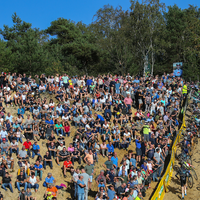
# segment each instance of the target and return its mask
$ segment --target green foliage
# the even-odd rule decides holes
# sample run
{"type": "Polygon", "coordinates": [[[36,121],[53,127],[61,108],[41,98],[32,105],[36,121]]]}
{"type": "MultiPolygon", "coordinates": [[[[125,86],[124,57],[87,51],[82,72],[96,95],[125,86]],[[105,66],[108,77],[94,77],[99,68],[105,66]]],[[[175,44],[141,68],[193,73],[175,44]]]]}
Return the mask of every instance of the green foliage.
{"type": "Polygon", "coordinates": [[[128,72],[132,74],[143,74],[145,65],[150,65],[154,74],[163,74],[163,72],[172,73],[172,64],[175,62],[183,62],[184,77],[187,79],[191,78],[195,80],[200,73],[200,9],[191,5],[186,9],[180,9],[177,5],[169,6],[167,12],[164,4],[157,0],[146,0],[141,3],[138,1],[130,0],[130,10],[124,11],[121,7],[113,8],[113,6],[107,5],[97,11],[91,24],[87,26],[81,22],[76,23],[70,20],[62,18],[52,21],[50,26],[45,30],[34,29],[31,24],[23,21],[15,13],[12,17],[13,22],[13,26],[9,27],[5,25],[3,30],[0,29],[0,33],[5,40],[0,40],[0,67],[2,71],[15,71],[21,73],[39,74],[45,72],[47,75],[66,72],[70,75],[75,75],[87,74],[96,75],[106,73],[119,74],[123,74],[128,72]]]}

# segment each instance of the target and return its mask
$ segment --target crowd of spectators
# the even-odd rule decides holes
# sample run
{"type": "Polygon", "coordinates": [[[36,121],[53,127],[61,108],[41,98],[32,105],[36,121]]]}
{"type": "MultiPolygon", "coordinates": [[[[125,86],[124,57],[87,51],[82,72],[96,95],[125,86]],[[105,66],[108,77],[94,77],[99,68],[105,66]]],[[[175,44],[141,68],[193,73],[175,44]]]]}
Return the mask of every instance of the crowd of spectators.
{"type": "Polygon", "coordinates": [[[34,77],[1,72],[0,81],[0,130],[0,175],[2,179],[1,187],[7,191],[8,187],[12,193],[16,186],[19,192],[19,199],[34,198],[30,189],[40,190],[38,182],[43,181],[43,187],[47,187],[44,195],[46,199],[57,199],[58,191],[55,178],[50,172],[44,180],[43,174],[44,170],[53,169],[55,164],[62,167],[64,179],[69,172],[73,182],[74,191],[73,198],[80,200],[87,200],[91,190],[94,190],[92,186],[94,179],[98,187],[98,191],[95,199],[99,200],[110,199],[138,200],[143,198],[146,194],[146,190],[151,187],[151,181],[158,181],[161,175],[166,157],[167,157],[172,135],[176,133],[178,125],[178,115],[182,98],[182,88],[185,83],[181,77],[176,77],[171,74],[165,74],[161,76],[149,76],[145,77],[137,76],[130,76],[129,72],[126,76],[114,76],[110,74],[96,77],[90,76],[70,76],[66,74],[53,76],[38,75],[34,77]],[[100,174],[94,172],[100,156],[106,157],[107,161],[102,166],[100,174]],[[41,139],[46,145],[46,151],[42,152],[38,143],[41,139]],[[123,160],[119,160],[116,149],[121,149],[124,154],[123,160]],[[18,169],[17,179],[13,180],[10,170],[18,169]],[[17,109],[17,116],[7,111],[9,106],[17,109]],[[14,166],[13,153],[16,157],[18,166],[14,166]],[[68,146],[65,142],[73,136],[73,140],[68,146]],[[77,161],[79,167],[74,167],[77,161]],[[23,145],[19,149],[19,143],[23,145]]]}

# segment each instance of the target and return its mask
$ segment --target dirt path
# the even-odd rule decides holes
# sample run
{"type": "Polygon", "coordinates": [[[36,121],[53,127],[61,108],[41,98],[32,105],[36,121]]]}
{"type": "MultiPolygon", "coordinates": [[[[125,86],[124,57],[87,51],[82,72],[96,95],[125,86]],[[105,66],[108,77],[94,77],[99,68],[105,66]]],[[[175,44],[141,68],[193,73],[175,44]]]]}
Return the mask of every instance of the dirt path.
{"type": "MultiPolygon", "coordinates": [[[[193,152],[192,160],[192,164],[195,168],[198,178],[198,181],[196,181],[193,177],[194,183],[193,188],[189,189],[188,187],[187,192],[187,196],[185,196],[185,199],[188,200],[200,200],[200,169],[199,171],[200,163],[200,155],[199,157],[200,151],[200,138],[199,141],[198,145],[195,145],[193,152]]],[[[180,182],[175,176],[176,172],[173,172],[173,175],[169,186],[168,187],[169,192],[165,194],[164,200],[174,199],[181,199],[182,195],[181,187],[180,182]]],[[[178,164],[178,162],[176,159],[175,164],[178,164]]],[[[191,116],[191,114],[188,115],[191,116]]]]}

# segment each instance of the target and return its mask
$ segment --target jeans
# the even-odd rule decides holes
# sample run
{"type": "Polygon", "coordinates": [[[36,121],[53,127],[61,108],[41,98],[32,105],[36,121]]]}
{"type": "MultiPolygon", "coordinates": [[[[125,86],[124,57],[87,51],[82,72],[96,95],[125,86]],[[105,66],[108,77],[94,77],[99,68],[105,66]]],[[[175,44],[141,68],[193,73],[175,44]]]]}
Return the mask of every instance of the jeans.
{"type": "Polygon", "coordinates": [[[78,193],[78,200],[84,200],[84,193],[78,193]]]}
{"type": "Polygon", "coordinates": [[[115,148],[119,148],[120,146],[119,147],[119,142],[115,142],[114,146],[115,148]]]}
{"type": "Polygon", "coordinates": [[[39,90],[39,93],[43,93],[41,92],[45,93],[47,91],[45,90],[39,90]]]}
{"type": "Polygon", "coordinates": [[[20,191],[20,186],[24,187],[25,192],[27,188],[27,182],[23,183],[16,182],[17,189],[20,191]]]}
{"type": "Polygon", "coordinates": [[[76,198],[77,194],[77,185],[78,184],[74,183],[74,190],[75,188],[74,193],[74,198],[76,198]]]}
{"type": "Polygon", "coordinates": [[[70,136],[70,132],[65,133],[67,132],[63,132],[63,136],[66,136],[67,133],[68,138],[70,136]]]}
{"type": "Polygon", "coordinates": [[[56,155],[56,152],[54,151],[49,151],[50,156],[53,156],[55,159],[56,155]]]}
{"type": "Polygon", "coordinates": [[[6,190],[7,192],[6,186],[7,188],[8,186],[13,194],[13,189],[11,183],[3,183],[2,186],[2,188],[6,190]]]}
{"type": "Polygon", "coordinates": [[[76,129],[77,127],[77,126],[81,125],[79,124],[81,123],[74,122],[76,129]]]}
{"type": "Polygon", "coordinates": [[[127,104],[126,110],[127,114],[128,112],[131,108],[131,105],[129,104],[127,104]]]}
{"type": "Polygon", "coordinates": [[[53,167],[52,162],[53,161],[45,161],[44,159],[43,164],[45,169],[46,168],[46,164],[49,164],[51,168],[53,167]]]}
{"type": "Polygon", "coordinates": [[[13,152],[14,153],[15,152],[18,156],[19,150],[18,146],[17,149],[14,149],[10,148],[10,153],[11,157],[13,152]]]}
{"type": "Polygon", "coordinates": [[[37,189],[39,188],[39,185],[36,183],[33,185],[29,183],[28,184],[28,188],[32,188],[37,189]]]}
{"type": "Polygon", "coordinates": [[[17,136],[17,141],[18,143],[20,139],[21,144],[22,142],[22,138],[21,137],[19,138],[17,136]]]}
{"type": "Polygon", "coordinates": [[[84,188],[84,196],[85,198],[83,199],[88,200],[88,188],[84,188]]]}
{"type": "Polygon", "coordinates": [[[39,172],[40,178],[41,181],[42,179],[43,171],[42,170],[38,170],[38,172],[36,169],[35,174],[36,178],[39,172]]]}
{"type": "Polygon", "coordinates": [[[1,154],[3,155],[5,151],[6,157],[8,154],[8,150],[3,148],[2,147],[1,154]]]}
{"type": "Polygon", "coordinates": [[[64,135],[63,134],[63,129],[58,130],[58,129],[55,130],[58,137],[60,131],[60,134],[64,135]]]}
{"type": "Polygon", "coordinates": [[[38,151],[37,153],[33,151],[32,152],[32,157],[34,160],[35,155],[40,155],[38,151]]]}
{"type": "Polygon", "coordinates": [[[121,148],[124,148],[125,149],[129,147],[129,143],[125,143],[127,144],[121,144],[121,148]]]}
{"type": "Polygon", "coordinates": [[[74,161],[77,160],[78,160],[78,163],[81,164],[81,160],[80,156],[77,156],[77,158],[73,157],[72,158],[72,163],[74,166],[74,161]]]}

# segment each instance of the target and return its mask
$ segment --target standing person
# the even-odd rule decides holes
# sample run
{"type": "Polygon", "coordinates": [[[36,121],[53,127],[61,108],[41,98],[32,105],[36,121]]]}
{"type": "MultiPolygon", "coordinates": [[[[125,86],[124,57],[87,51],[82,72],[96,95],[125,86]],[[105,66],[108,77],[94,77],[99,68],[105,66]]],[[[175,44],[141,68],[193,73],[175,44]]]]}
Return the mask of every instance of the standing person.
{"type": "Polygon", "coordinates": [[[95,165],[90,164],[92,163],[88,161],[87,164],[84,169],[85,169],[86,173],[89,175],[90,181],[88,183],[88,189],[91,190],[93,176],[95,171],[94,166],[95,165]]]}
{"type": "Polygon", "coordinates": [[[182,191],[182,199],[184,199],[184,194],[186,196],[187,195],[186,186],[186,179],[187,173],[186,169],[182,166],[180,169],[182,169],[175,175],[178,179],[177,175],[179,174],[180,176],[181,185],[182,191]]]}
{"type": "Polygon", "coordinates": [[[146,123],[145,121],[145,125],[143,125],[143,129],[144,141],[149,141],[149,136],[150,128],[147,121],[146,123]]]}
{"type": "Polygon", "coordinates": [[[83,175],[81,174],[80,176],[79,174],[79,178],[77,182],[77,190],[78,200],[84,200],[84,189],[86,186],[84,183],[83,179],[83,175]]]}
{"type": "Polygon", "coordinates": [[[142,154],[141,145],[141,141],[140,136],[137,136],[137,139],[135,140],[136,146],[136,152],[137,156],[136,157],[136,161],[140,163],[142,154]]]}
{"type": "MultiPolygon", "coordinates": [[[[81,176],[83,176],[83,179],[82,179],[85,185],[84,190],[84,196],[85,200],[88,200],[88,184],[90,181],[90,177],[85,171],[85,169],[82,169],[81,172],[82,172],[81,176]]],[[[78,185],[78,182],[77,183],[78,185]]]]}
{"type": "Polygon", "coordinates": [[[76,199],[77,193],[77,182],[79,179],[80,171],[78,167],[74,172],[72,179],[72,180],[74,184],[74,199],[76,199]]]}

